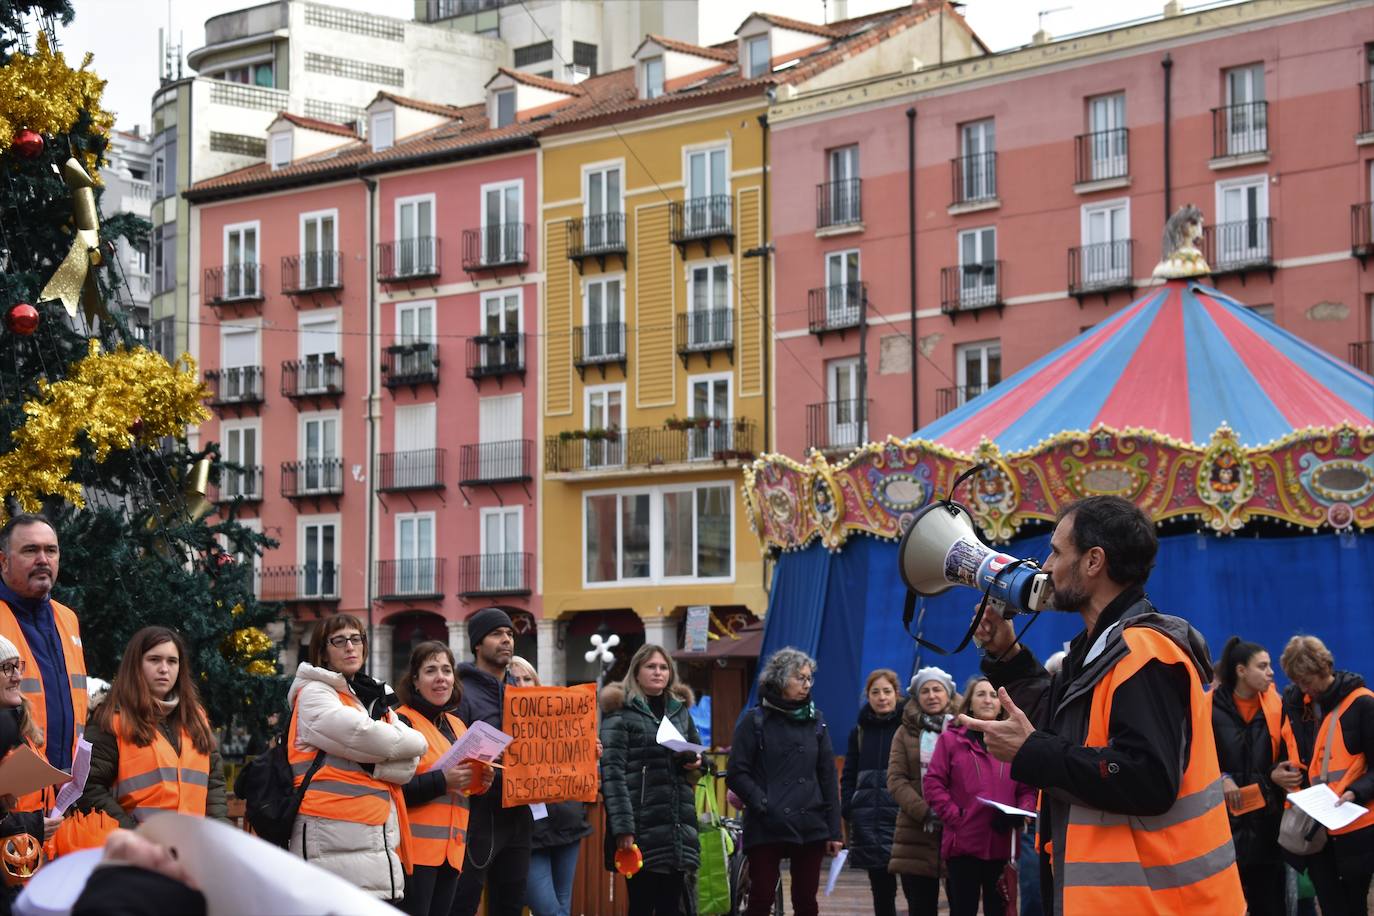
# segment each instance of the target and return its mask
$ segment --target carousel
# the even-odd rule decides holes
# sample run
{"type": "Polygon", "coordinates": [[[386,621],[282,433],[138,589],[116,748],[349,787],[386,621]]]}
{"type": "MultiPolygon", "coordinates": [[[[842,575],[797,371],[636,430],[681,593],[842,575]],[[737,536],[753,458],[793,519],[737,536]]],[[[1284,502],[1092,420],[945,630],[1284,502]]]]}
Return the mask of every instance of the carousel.
{"type": "MultiPolygon", "coordinates": [[[[866,671],[885,666],[904,674],[918,664],[939,664],[960,679],[976,671],[975,653],[940,660],[911,636],[952,647],[968,625],[976,594],[960,588],[922,602],[909,635],[901,621],[905,591],[897,571],[897,541],[914,516],[974,464],[984,467],[951,495],[968,507],[984,539],[1011,554],[1043,561],[1056,512],[1079,497],[1112,493],[1134,501],[1160,528],[1160,552],[1146,592],[1160,610],[1187,617],[1217,649],[1234,632],[1266,646],[1275,658],[1294,632],[1318,634],[1356,670],[1374,654],[1374,475],[1374,379],[1278,327],[1205,283],[1206,265],[1187,237],[1155,270],[1162,281],[1120,312],[907,438],[873,442],[834,462],[815,452],[802,463],[777,454],[762,457],[746,470],[745,501],[763,548],[778,554],[761,654],[790,644],[812,653],[825,673],[817,682],[817,700],[841,735],[847,732],[866,671]]],[[[1043,659],[1082,629],[1078,615],[1043,614],[1025,640],[1043,659]]]]}

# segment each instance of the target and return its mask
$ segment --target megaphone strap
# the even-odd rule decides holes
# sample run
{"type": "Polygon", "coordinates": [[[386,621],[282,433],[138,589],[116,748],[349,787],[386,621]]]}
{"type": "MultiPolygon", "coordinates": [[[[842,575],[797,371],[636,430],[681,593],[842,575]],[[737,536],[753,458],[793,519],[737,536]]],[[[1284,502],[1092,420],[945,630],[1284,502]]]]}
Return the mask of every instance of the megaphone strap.
{"type": "MultiPolygon", "coordinates": [[[[983,593],[983,597],[967,631],[956,648],[952,650],[947,650],[937,644],[928,641],[911,631],[911,624],[913,620],[918,594],[908,588],[904,604],[903,621],[904,630],[921,646],[942,655],[957,654],[967,647],[985,614],[990,595],[991,585],[983,593]]],[[[1029,562],[1025,557],[1014,560],[996,573],[993,582],[1017,567],[1029,562]]],[[[1022,637],[1039,617],[1041,612],[1035,610],[1025,625],[1016,636],[1013,645],[1020,642],[1022,637]]]]}

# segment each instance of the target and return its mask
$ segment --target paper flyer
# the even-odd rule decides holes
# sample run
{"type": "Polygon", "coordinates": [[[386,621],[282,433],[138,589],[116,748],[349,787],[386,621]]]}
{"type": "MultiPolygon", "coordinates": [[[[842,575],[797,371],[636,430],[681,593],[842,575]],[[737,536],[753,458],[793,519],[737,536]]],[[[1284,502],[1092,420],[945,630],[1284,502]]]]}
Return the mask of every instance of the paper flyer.
{"type": "Polygon", "coordinates": [[[1039,817],[1037,812],[1009,805],[982,797],[978,797],[978,801],[985,805],[992,807],[1006,814],[1035,818],[1039,817]]]}
{"type": "Polygon", "coordinates": [[[825,896],[831,896],[839,876],[843,869],[844,865],[848,857],[849,851],[846,847],[838,853],[831,862],[824,892],[825,896]]]}
{"type": "Polygon", "coordinates": [[[705,746],[688,742],[666,715],[661,721],[657,734],[657,743],[673,751],[684,752],[703,753],[709,749],[705,746]]]}
{"type": "Polygon", "coordinates": [[[513,739],[483,721],[477,721],[425,772],[447,769],[465,760],[476,760],[491,764],[501,755],[513,739]]]}
{"type": "Polygon", "coordinates": [[[1287,798],[1291,803],[1302,810],[1330,830],[1336,830],[1348,825],[1367,813],[1368,809],[1353,802],[1347,802],[1337,805],[1339,798],[1327,784],[1317,784],[1301,791],[1289,794],[1287,798]]]}
{"type": "Polygon", "coordinates": [[[55,817],[64,815],[69,808],[82,795],[89,773],[92,745],[83,738],[79,740],[71,771],[72,777],[70,782],[65,783],[57,793],[54,807],[48,816],[55,817]]]}

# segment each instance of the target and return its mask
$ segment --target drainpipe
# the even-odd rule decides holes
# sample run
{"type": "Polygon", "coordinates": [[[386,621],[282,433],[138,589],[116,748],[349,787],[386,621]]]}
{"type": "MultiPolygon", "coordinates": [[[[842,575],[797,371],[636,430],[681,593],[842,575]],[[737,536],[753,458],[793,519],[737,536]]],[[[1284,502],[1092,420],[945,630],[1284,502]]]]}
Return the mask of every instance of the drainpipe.
{"type": "Polygon", "coordinates": [[[359,178],[365,185],[368,201],[365,241],[368,300],[367,324],[368,370],[366,413],[368,468],[366,478],[367,497],[366,526],[366,563],[364,572],[367,613],[368,643],[374,649],[367,653],[368,672],[374,677],[380,676],[373,668],[375,653],[375,636],[373,588],[375,545],[375,509],[377,497],[375,487],[376,457],[376,422],[375,411],[377,399],[376,380],[377,337],[376,316],[376,289],[374,267],[375,248],[373,233],[376,208],[376,181],[359,174],[359,178]]]}
{"type": "MultiPolygon", "coordinates": [[[[911,355],[911,428],[913,432],[920,428],[919,417],[919,388],[918,379],[919,353],[919,340],[917,330],[917,263],[916,218],[915,153],[915,131],[917,112],[913,106],[905,111],[908,123],[908,162],[907,166],[908,190],[909,276],[909,300],[911,355]]],[[[943,23],[943,12],[940,19],[943,23]]]]}
{"type": "Polygon", "coordinates": [[[1170,54],[1166,53],[1161,61],[1164,77],[1163,87],[1164,97],[1163,120],[1163,144],[1164,218],[1166,222],[1172,215],[1171,150],[1171,108],[1172,60],[1170,54]]]}
{"type": "Polygon", "coordinates": [[[762,131],[762,173],[761,177],[762,225],[763,246],[768,253],[761,259],[762,271],[762,330],[764,337],[762,344],[763,395],[764,401],[761,455],[771,451],[770,425],[771,411],[771,363],[770,354],[773,342],[771,327],[769,286],[770,282],[769,270],[771,249],[771,241],[769,237],[769,121],[766,113],[759,115],[757,119],[762,131]]]}

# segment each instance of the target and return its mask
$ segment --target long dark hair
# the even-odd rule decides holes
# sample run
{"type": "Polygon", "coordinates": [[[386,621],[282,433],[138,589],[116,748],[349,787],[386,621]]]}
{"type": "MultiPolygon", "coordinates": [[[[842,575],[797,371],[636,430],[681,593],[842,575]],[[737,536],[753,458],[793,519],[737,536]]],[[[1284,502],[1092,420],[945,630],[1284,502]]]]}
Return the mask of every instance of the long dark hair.
{"type": "Polygon", "coordinates": [[[396,686],[396,693],[404,705],[413,706],[415,698],[419,693],[416,683],[421,669],[432,657],[439,656],[446,658],[455,670],[453,686],[448,703],[440,705],[456,705],[462,698],[462,686],[456,674],[457,665],[453,652],[447,644],[438,640],[429,640],[420,643],[412,650],[407,671],[396,686]]]}
{"type": "Polygon", "coordinates": [[[1236,688],[1238,680],[1236,670],[1237,665],[1247,665],[1256,654],[1267,651],[1264,647],[1256,643],[1242,640],[1238,635],[1232,635],[1224,645],[1219,658],[1217,671],[1221,685],[1232,691],[1236,688]]]}
{"type": "Polygon", "coordinates": [[[143,674],[142,661],[145,654],[157,646],[170,642],[176,647],[179,662],[177,676],[172,692],[178,699],[177,705],[165,716],[175,732],[183,729],[197,751],[209,754],[214,742],[213,734],[190,672],[191,662],[185,640],[174,630],[160,626],[150,626],[137,631],[128,644],[108,696],[94,712],[95,725],[114,735],[114,715],[119,712],[119,737],[144,748],[153,742],[158,722],[163,716],[143,674]]]}

